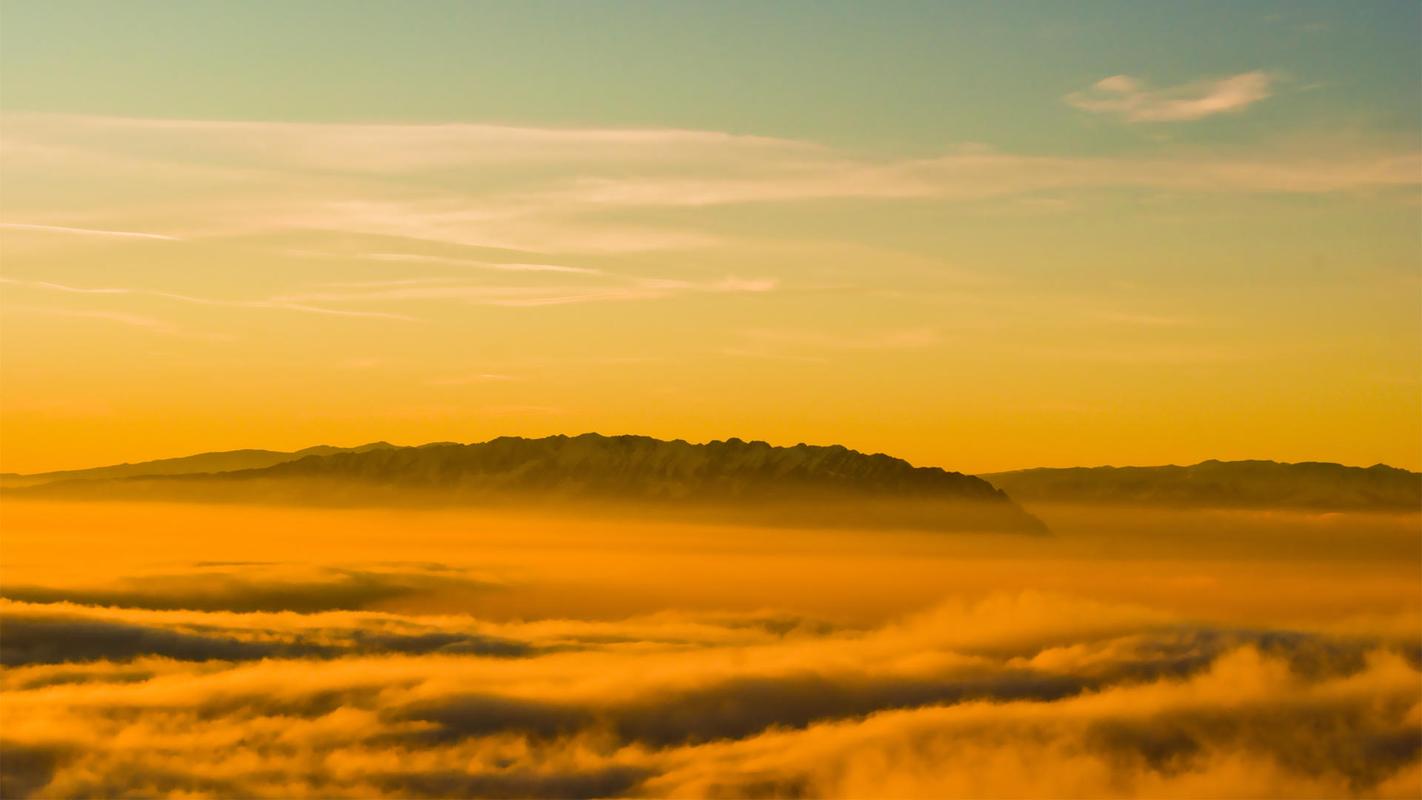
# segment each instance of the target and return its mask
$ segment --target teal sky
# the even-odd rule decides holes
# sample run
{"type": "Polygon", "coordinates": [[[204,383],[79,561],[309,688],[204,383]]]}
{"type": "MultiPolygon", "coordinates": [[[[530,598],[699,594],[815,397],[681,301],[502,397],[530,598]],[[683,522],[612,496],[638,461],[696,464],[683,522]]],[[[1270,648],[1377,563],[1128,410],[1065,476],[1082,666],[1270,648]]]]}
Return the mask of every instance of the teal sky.
{"type": "Polygon", "coordinates": [[[331,121],[491,121],[547,125],[671,126],[808,139],[855,149],[933,153],[950,143],[976,140],[1007,149],[1083,153],[1158,146],[1157,142],[1073,111],[1059,99],[1107,75],[1129,74],[1162,86],[1265,68],[1283,77],[1276,99],[1249,115],[1208,120],[1183,137],[1203,147],[1304,135],[1416,137],[1422,113],[1416,78],[1422,71],[1422,4],[1407,2],[980,3],[910,2],[418,2],[109,2],[4,2],[0,37],[0,105],[7,109],[194,118],[331,121]],[[1313,124],[1322,114],[1331,120],[1324,130],[1313,124]]]}

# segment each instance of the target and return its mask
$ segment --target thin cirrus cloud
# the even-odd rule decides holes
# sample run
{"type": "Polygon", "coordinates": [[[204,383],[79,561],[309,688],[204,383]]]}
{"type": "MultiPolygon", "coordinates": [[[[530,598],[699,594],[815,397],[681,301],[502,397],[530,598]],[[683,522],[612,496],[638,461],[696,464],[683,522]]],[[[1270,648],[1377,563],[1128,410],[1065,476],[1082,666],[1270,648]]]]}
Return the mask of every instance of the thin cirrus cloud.
{"type": "Polygon", "coordinates": [[[85,150],[97,148],[117,154],[139,150],[147,158],[152,144],[172,149],[173,159],[209,166],[214,162],[253,168],[333,170],[346,173],[394,174],[463,167],[551,162],[568,163],[613,161],[674,164],[689,155],[720,162],[742,160],[748,156],[814,152],[823,148],[801,141],[707,130],[664,128],[546,128],[478,123],[401,124],[397,123],[313,123],[223,120],[195,120],[17,112],[6,114],[6,145],[85,150]]]}
{"type": "Polygon", "coordinates": [[[68,235],[125,239],[136,239],[170,241],[181,241],[180,237],[157,233],[101,229],[28,223],[0,223],[0,229],[38,232],[68,235]]]}
{"type": "Polygon", "coordinates": [[[626,285],[603,287],[538,286],[495,286],[480,284],[438,284],[397,281],[390,285],[376,286],[355,290],[323,291],[282,296],[272,299],[282,303],[359,303],[377,301],[457,301],[475,305],[529,307],[660,299],[689,294],[732,294],[772,292],[779,287],[779,280],[771,278],[743,278],[728,276],[714,281],[693,281],[657,278],[636,279],[626,285]]]}
{"type": "Polygon", "coordinates": [[[935,158],[873,165],[851,163],[824,165],[800,172],[768,170],[760,174],[737,177],[666,178],[658,176],[603,177],[582,179],[536,197],[547,209],[561,212],[619,208],[702,207],[832,200],[907,200],[959,202],[1083,189],[1147,189],[1189,192],[1318,194],[1417,184],[1422,158],[1416,153],[1357,154],[1325,158],[1089,158],[1022,155],[975,148],[935,158]]]}
{"type": "MultiPolygon", "coordinates": [[[[187,304],[252,309],[272,309],[331,316],[415,321],[419,318],[400,313],[348,307],[374,302],[437,301],[516,308],[663,299],[691,294],[753,294],[770,292],[779,288],[779,279],[727,276],[718,280],[696,281],[660,278],[637,278],[623,285],[598,287],[574,286],[498,286],[452,282],[441,279],[404,279],[385,281],[336,283],[321,291],[280,295],[257,300],[225,300],[158,290],[118,287],[83,287],[44,281],[23,280],[0,277],[0,285],[65,294],[118,297],[149,297],[187,304]]],[[[174,329],[162,322],[120,311],[98,311],[71,315],[107,318],[134,326],[169,332],[174,329]]]]}
{"type": "MultiPolygon", "coordinates": [[[[215,164],[248,169],[248,185],[281,189],[274,208],[300,226],[327,227],[353,223],[437,238],[474,230],[516,229],[527,218],[588,207],[701,206],[839,198],[968,199],[1059,188],[1124,185],[1174,189],[1189,185],[1188,176],[1203,169],[1231,177],[1198,187],[1218,191],[1335,191],[1387,183],[1416,183],[1416,173],[1378,172],[1376,164],[1415,166],[1416,152],[1349,152],[1297,159],[1252,152],[1214,158],[1065,157],[996,151],[989,147],[956,148],[928,158],[874,158],[808,142],[703,131],[534,129],[481,125],[360,125],[271,122],[199,122],[35,114],[5,115],[6,168],[16,174],[31,166],[51,175],[59,165],[31,162],[37,149],[58,147],[113,158],[166,152],[174,168],[210,170],[215,164]],[[429,168],[450,171],[439,193],[427,187],[392,193],[389,180],[418,176],[429,168]],[[500,182],[457,180],[465,167],[499,168],[500,182]],[[1321,179],[1307,180],[1324,160],[1333,165],[1321,179]],[[383,176],[378,186],[362,183],[362,174],[383,176]]],[[[1271,95],[1274,75],[1256,71],[1214,80],[1154,90],[1131,76],[1117,75],[1066,97],[1073,106],[1138,122],[1197,119],[1243,109],[1271,95]]],[[[282,221],[266,215],[268,225],[282,221]]]]}
{"type": "Polygon", "coordinates": [[[1083,110],[1117,116],[1128,122],[1143,123],[1192,121],[1223,114],[1240,112],[1271,96],[1276,77],[1262,69],[1214,80],[1201,81],[1153,90],[1144,82],[1132,76],[1121,74],[1102,79],[1086,90],[1068,94],[1065,99],[1068,104],[1083,110]]]}
{"type": "Polygon", "coordinates": [[[424,263],[471,267],[479,269],[514,272],[547,272],[594,275],[602,274],[601,270],[563,265],[515,262],[493,262],[449,257],[407,253],[378,252],[360,255],[361,259],[376,261],[424,263]]]}
{"type": "MultiPolygon", "coordinates": [[[[459,187],[394,199],[371,196],[363,200],[318,199],[268,222],[276,228],[338,231],[460,246],[492,247],[535,253],[629,253],[690,250],[735,245],[737,240],[699,225],[695,217],[681,223],[632,223],[615,212],[663,208],[694,209],[748,205],[786,205],[827,200],[889,202],[968,202],[1060,191],[1149,189],[1174,192],[1324,194],[1415,186],[1422,171],[1422,156],[1415,152],[1362,152],[1320,155],[1247,155],[1204,157],[1067,157],[1017,154],[973,147],[933,158],[872,162],[845,155],[802,161],[794,153],[759,154],[731,171],[720,171],[689,158],[680,174],[589,164],[549,185],[516,183],[499,194],[459,187]]],[[[502,266],[480,268],[533,270],[500,262],[502,266]]]]}
{"type": "MultiPolygon", "coordinates": [[[[178,238],[129,230],[119,223],[74,229],[55,223],[79,213],[98,221],[115,206],[56,210],[26,188],[65,180],[115,187],[126,213],[161,220],[188,238],[327,234],[390,237],[412,242],[499,249],[537,255],[465,259],[446,254],[406,252],[391,244],[368,246],[354,258],[393,262],[419,262],[494,271],[597,274],[593,269],[565,265],[561,254],[626,254],[728,247],[747,243],[696,209],[819,202],[967,202],[1057,192],[1143,189],[1175,192],[1329,194],[1418,186],[1422,157],[1416,150],[1377,147],[1305,152],[1076,156],[1005,152],[986,146],[960,147],[920,159],[852,153],[809,142],[701,131],[540,129],[486,125],[340,124],[150,120],[41,114],[7,114],[4,119],[4,165],[10,186],[6,211],[29,219],[6,224],[9,229],[126,238],[178,238]],[[661,208],[687,210],[674,218],[628,213],[661,208]],[[142,163],[142,171],[104,165],[142,163]]],[[[1274,77],[1254,72],[1210,82],[1154,90],[1133,78],[1117,75],[1067,99],[1078,107],[1136,122],[1198,119],[1245,108],[1269,95],[1274,77]]]]}
{"type": "Polygon", "coordinates": [[[289,301],[278,298],[249,301],[226,300],[201,297],[166,291],[117,287],[80,287],[44,281],[28,281],[0,277],[0,284],[69,294],[150,297],[197,305],[241,308],[285,310],[319,315],[374,318],[413,321],[413,317],[388,312],[326,308],[296,301],[289,301]]]}

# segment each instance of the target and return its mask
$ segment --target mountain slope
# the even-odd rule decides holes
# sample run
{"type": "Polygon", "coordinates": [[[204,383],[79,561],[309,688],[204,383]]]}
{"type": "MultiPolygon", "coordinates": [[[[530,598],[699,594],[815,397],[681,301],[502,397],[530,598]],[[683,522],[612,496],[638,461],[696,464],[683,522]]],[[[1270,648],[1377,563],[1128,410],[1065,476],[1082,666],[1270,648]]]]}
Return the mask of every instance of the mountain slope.
{"type": "Polygon", "coordinates": [[[167,476],[266,468],[278,464],[307,457],[349,452],[362,452],[395,447],[385,442],[376,442],[349,448],[319,445],[292,452],[251,449],[211,452],[172,458],[83,469],[30,474],[0,473],[0,487],[13,488],[76,480],[107,480],[147,476],[167,476]]]}
{"type": "Polygon", "coordinates": [[[439,444],[314,455],[262,468],[210,474],[99,481],[69,481],[28,490],[48,494],[307,503],[542,504],[557,507],[616,505],[639,512],[697,514],[802,524],[862,524],[939,529],[979,529],[1041,532],[1043,526],[985,480],[936,468],[919,468],[887,455],[868,455],[838,446],[779,447],[736,439],[699,444],[634,436],[584,435],[531,439],[504,437],[478,444],[439,444]]]}
{"type": "Polygon", "coordinates": [[[1422,510],[1422,474],[1380,465],[1364,468],[1317,462],[1287,463],[1254,460],[1225,462],[1212,460],[1189,466],[1066,468],[1041,468],[981,475],[1022,503],[1045,502],[1233,508],[1296,508],[1322,510],[1422,510]]]}

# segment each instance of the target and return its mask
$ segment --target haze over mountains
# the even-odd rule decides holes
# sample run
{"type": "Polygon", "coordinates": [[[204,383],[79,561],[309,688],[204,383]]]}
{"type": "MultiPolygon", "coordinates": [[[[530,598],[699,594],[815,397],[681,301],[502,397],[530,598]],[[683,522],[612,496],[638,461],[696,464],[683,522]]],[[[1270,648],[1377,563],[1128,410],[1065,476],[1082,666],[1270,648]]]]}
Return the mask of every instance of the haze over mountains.
{"type": "Polygon", "coordinates": [[[180,475],[224,472],[248,469],[258,469],[311,456],[321,456],[345,452],[362,452],[375,449],[387,449],[395,446],[384,442],[375,442],[355,447],[345,448],[326,445],[320,445],[289,452],[255,449],[244,449],[202,453],[188,456],[133,463],[127,463],[83,469],[57,471],[22,475],[13,473],[0,473],[0,487],[12,488],[75,480],[107,480],[146,476],[180,475]]]}
{"type": "Polygon", "coordinates": [[[1380,465],[1364,468],[1327,463],[1288,464],[1269,461],[1208,461],[1191,466],[1043,468],[971,476],[836,446],[779,447],[736,439],[698,444],[645,437],[586,435],[539,438],[503,437],[476,444],[438,443],[404,448],[381,441],[350,448],[318,446],[295,451],[237,450],[97,468],[0,477],[0,488],[38,495],[361,505],[370,504],[631,503],[654,510],[715,508],[761,519],[769,516],[796,523],[857,522],[938,529],[978,528],[1041,531],[1041,523],[1016,505],[1052,503],[1122,506],[1401,511],[1422,509],[1422,474],[1380,465]]]}

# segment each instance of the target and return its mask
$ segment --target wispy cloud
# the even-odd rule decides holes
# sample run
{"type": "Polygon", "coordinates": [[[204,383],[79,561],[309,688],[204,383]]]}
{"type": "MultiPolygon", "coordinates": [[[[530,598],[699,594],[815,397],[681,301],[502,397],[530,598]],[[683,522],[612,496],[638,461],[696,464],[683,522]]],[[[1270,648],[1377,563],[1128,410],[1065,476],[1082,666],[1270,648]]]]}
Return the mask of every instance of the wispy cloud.
{"type": "Polygon", "coordinates": [[[47,316],[80,319],[89,319],[105,321],[167,335],[181,335],[185,333],[180,327],[165,321],[148,316],[118,311],[63,308],[20,306],[6,304],[6,312],[32,313],[47,316]]]}
{"type": "Polygon", "coordinates": [[[934,158],[881,164],[823,164],[801,171],[767,170],[762,174],[733,177],[709,175],[698,177],[627,176],[586,179],[526,200],[563,214],[603,211],[619,208],[704,207],[757,204],[783,204],[827,200],[895,200],[960,202],[1052,192],[1104,189],[1146,189],[1181,192],[1318,194],[1417,185],[1422,171],[1422,156],[1417,153],[1342,154],[1325,158],[1278,157],[1098,158],[1033,156],[976,148],[934,158]]]}
{"type": "Polygon", "coordinates": [[[43,281],[28,281],[0,277],[0,284],[72,294],[151,297],[191,304],[220,307],[285,310],[319,315],[392,319],[414,321],[411,316],[380,311],[337,309],[310,305],[299,301],[280,298],[246,301],[214,299],[158,290],[117,287],[81,287],[43,281]]]}
{"type": "Polygon", "coordinates": [[[85,228],[27,223],[6,223],[0,222],[0,229],[31,231],[59,234],[112,238],[172,241],[181,241],[180,237],[155,233],[85,228]]]}
{"type": "Polygon", "coordinates": [[[313,197],[297,205],[278,198],[256,226],[278,230],[320,230],[402,238],[418,242],[541,253],[629,253],[703,248],[721,242],[720,237],[703,231],[589,218],[590,205],[556,191],[531,191],[524,185],[501,194],[469,187],[396,199],[381,194],[388,190],[371,187],[363,199],[353,199],[348,188],[342,196],[313,197]]]}
{"type": "Polygon", "coordinates": [[[1172,87],[1153,89],[1140,80],[1128,75],[1115,75],[1099,81],[1086,90],[1069,94],[1065,98],[1067,103],[1082,110],[1115,115],[1129,122],[1167,122],[1196,120],[1220,114],[1239,112],[1270,96],[1276,79],[1268,72],[1257,70],[1214,80],[1199,81],[1172,87]]]}
{"type": "Polygon", "coordinates": [[[516,262],[512,263],[487,261],[421,254],[407,253],[380,252],[362,254],[356,257],[362,259],[376,261],[424,263],[439,264],[509,272],[543,272],[596,275],[603,274],[601,270],[589,268],[552,264],[516,262]]]}
{"type": "Polygon", "coordinates": [[[407,124],[367,123],[317,123],[140,118],[19,112],[7,114],[7,127],[25,141],[29,131],[44,130],[44,145],[87,148],[97,139],[109,142],[112,150],[130,150],[138,141],[168,145],[176,160],[199,164],[214,160],[259,168],[334,170],[351,174],[406,173],[474,166],[556,162],[564,163],[620,161],[676,163],[690,154],[716,161],[736,160],[750,154],[813,152],[819,146],[796,140],[704,130],[665,128],[557,128],[474,123],[407,124]]]}
{"type": "Polygon", "coordinates": [[[166,291],[124,287],[86,287],[43,281],[22,280],[0,277],[0,285],[67,294],[119,297],[147,297],[194,305],[235,308],[281,310],[315,315],[417,321],[416,317],[401,313],[350,307],[373,303],[420,301],[442,301],[516,308],[662,299],[691,294],[751,294],[775,291],[780,282],[772,278],[744,278],[728,276],[719,279],[700,281],[654,278],[633,278],[613,286],[554,286],[469,284],[445,279],[404,279],[388,281],[338,282],[318,291],[287,294],[255,300],[225,300],[166,291]]]}
{"type": "MultiPolygon", "coordinates": [[[[629,252],[699,248],[724,242],[723,236],[686,223],[634,222],[607,213],[626,208],[693,208],[762,203],[786,204],[830,199],[958,201],[1081,189],[1142,188],[1173,191],[1329,193],[1418,184],[1422,158],[1415,150],[1353,148],[1301,154],[1249,151],[1212,155],[1078,157],[1002,152],[986,146],[958,147],[928,158],[876,158],[801,141],[739,136],[713,131],[531,129],[481,125],[351,125],[268,122],[203,122],[23,114],[5,116],[6,170],[51,175],[64,171],[64,162],[34,162],[34,152],[54,147],[111,158],[173,153],[165,165],[192,173],[180,180],[164,173],[142,181],[147,203],[172,181],[191,198],[193,185],[220,188],[222,198],[239,191],[242,203],[197,201],[189,227],[237,233],[324,230],[531,252],[629,252]],[[244,173],[241,181],[210,175],[214,163],[244,173]],[[437,185],[425,177],[431,168],[443,171],[437,185]]],[[[1276,77],[1259,71],[1157,90],[1130,76],[1113,76],[1066,98],[1074,106],[1136,122],[1188,120],[1241,110],[1270,96],[1276,77]]],[[[364,252],[373,260],[423,261],[491,270],[570,272],[589,269],[541,259],[461,259],[443,253],[364,252]]],[[[183,209],[164,206],[164,213],[182,215],[183,209]]]]}
{"type": "Polygon", "coordinates": [[[732,275],[717,280],[695,281],[654,278],[633,279],[624,285],[601,287],[571,286],[516,286],[450,283],[433,284],[396,281],[386,285],[352,291],[322,291],[281,296],[271,300],[278,303],[358,303],[378,301],[458,301],[476,305],[528,307],[659,299],[688,294],[727,294],[771,292],[779,287],[778,280],[771,278],[743,279],[732,275]]]}

